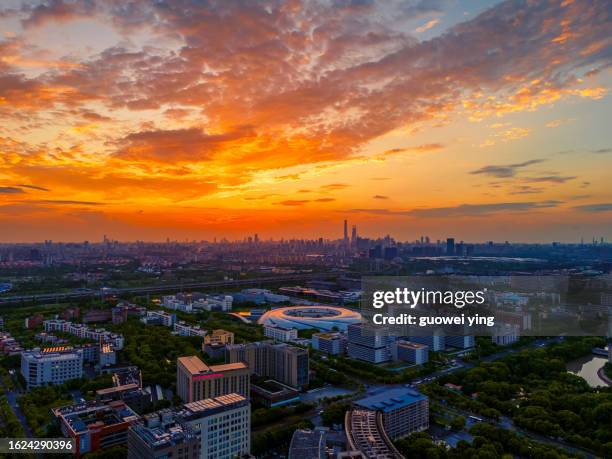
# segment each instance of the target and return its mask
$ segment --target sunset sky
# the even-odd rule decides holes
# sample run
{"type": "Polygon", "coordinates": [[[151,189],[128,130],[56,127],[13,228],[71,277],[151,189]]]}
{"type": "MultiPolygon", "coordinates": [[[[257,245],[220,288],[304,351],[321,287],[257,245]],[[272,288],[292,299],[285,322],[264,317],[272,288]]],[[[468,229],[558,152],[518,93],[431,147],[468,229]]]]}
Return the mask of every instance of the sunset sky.
{"type": "Polygon", "coordinates": [[[411,0],[246,1],[146,0],[23,1],[0,1],[0,242],[101,240],[102,235],[121,240],[240,238],[257,232],[261,238],[340,237],[343,219],[358,225],[361,236],[391,235],[401,240],[454,237],[468,241],[571,241],[612,236],[612,3],[608,0],[495,1],[411,0]]]}

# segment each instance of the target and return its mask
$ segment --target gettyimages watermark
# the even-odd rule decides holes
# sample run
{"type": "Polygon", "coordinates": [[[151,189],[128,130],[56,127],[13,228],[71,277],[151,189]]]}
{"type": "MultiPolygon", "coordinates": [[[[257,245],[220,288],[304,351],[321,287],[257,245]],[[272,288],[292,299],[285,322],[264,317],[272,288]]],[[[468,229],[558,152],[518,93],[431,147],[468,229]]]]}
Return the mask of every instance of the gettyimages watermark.
{"type": "Polygon", "coordinates": [[[402,336],[432,336],[436,334],[453,335],[493,336],[503,334],[514,334],[522,336],[612,336],[612,276],[585,277],[581,276],[475,276],[429,275],[428,276],[364,277],[362,281],[363,294],[360,306],[365,325],[364,333],[385,329],[389,335],[402,336]]]}

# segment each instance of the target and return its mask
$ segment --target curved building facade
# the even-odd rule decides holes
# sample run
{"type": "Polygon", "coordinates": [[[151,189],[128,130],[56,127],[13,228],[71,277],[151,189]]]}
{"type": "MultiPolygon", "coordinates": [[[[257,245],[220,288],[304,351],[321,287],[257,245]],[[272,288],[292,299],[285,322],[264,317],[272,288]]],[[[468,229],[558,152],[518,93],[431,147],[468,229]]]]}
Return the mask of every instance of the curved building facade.
{"type": "Polygon", "coordinates": [[[259,324],[286,328],[307,329],[318,329],[326,331],[330,331],[336,328],[341,331],[347,331],[348,325],[361,322],[361,314],[346,308],[324,305],[318,306],[295,306],[278,308],[266,312],[258,321],[259,324]]]}

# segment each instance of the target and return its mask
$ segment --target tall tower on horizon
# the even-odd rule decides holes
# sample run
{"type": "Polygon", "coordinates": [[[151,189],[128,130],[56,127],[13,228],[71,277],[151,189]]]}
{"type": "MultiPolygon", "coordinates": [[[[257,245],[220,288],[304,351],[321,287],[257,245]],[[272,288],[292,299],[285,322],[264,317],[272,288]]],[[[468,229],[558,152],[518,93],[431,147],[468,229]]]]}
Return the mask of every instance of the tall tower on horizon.
{"type": "Polygon", "coordinates": [[[346,219],[344,221],[344,238],[343,238],[345,243],[348,243],[349,239],[348,238],[348,223],[346,219]]]}
{"type": "Polygon", "coordinates": [[[357,227],[356,225],[352,225],[351,242],[352,245],[355,245],[357,242],[357,227]]]}

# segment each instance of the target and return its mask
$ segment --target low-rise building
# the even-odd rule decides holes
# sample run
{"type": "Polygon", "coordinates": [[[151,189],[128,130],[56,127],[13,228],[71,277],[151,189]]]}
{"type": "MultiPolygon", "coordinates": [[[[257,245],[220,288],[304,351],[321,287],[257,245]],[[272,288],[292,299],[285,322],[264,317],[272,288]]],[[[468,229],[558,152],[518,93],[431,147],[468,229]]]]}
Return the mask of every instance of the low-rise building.
{"type": "Polygon", "coordinates": [[[65,437],[75,439],[75,455],[78,457],[84,454],[104,448],[120,445],[127,443],[128,429],[131,424],[137,422],[139,417],[133,410],[122,401],[103,402],[95,401],[71,405],[53,409],[53,413],[59,423],[61,430],[65,437]]]}
{"type": "Polygon", "coordinates": [[[114,347],[110,344],[106,343],[102,343],[100,346],[99,355],[99,363],[101,367],[115,365],[116,363],[116,355],[114,347]]]}
{"type": "Polygon", "coordinates": [[[151,394],[142,389],[142,379],[140,370],[136,367],[125,367],[112,370],[112,379],[113,383],[112,387],[100,389],[96,391],[96,400],[107,402],[117,400],[122,400],[133,410],[138,413],[144,412],[150,405],[152,401],[151,394]]]}
{"type": "Polygon", "coordinates": [[[415,432],[419,432],[428,429],[429,425],[429,412],[428,397],[414,390],[406,388],[385,389],[385,390],[357,401],[354,403],[356,407],[362,410],[369,410],[381,413],[382,419],[382,424],[386,435],[393,440],[397,439],[415,432]]]}
{"type": "Polygon", "coordinates": [[[27,329],[33,329],[42,324],[44,319],[43,315],[39,313],[38,313],[26,318],[24,322],[24,327],[27,329]]]}
{"type": "Polygon", "coordinates": [[[93,309],[88,311],[83,315],[82,320],[83,323],[103,322],[107,322],[112,320],[112,311],[109,309],[93,309]]]}
{"type": "Polygon", "coordinates": [[[258,401],[265,406],[269,408],[300,402],[300,395],[298,390],[273,380],[266,380],[260,382],[251,384],[251,394],[253,399],[258,401]]]}
{"type": "Polygon", "coordinates": [[[169,410],[163,410],[144,416],[141,422],[135,423],[130,426],[128,436],[128,459],[154,459],[183,458],[187,459],[200,458],[201,435],[199,430],[193,428],[177,417],[169,410]]]}
{"type": "Polygon", "coordinates": [[[176,314],[172,314],[161,310],[155,311],[148,311],[146,312],[146,316],[141,319],[144,323],[149,324],[156,324],[165,326],[172,327],[176,321],[176,314]]]}
{"type": "Polygon", "coordinates": [[[326,459],[327,457],[325,446],[326,446],[326,433],[322,430],[315,430],[297,429],[293,434],[290,444],[288,455],[288,459],[326,459]]]}
{"type": "Polygon", "coordinates": [[[58,319],[44,321],[44,328],[46,332],[51,332],[58,331],[76,336],[80,338],[90,339],[101,344],[112,344],[115,350],[119,350],[123,349],[124,343],[124,339],[123,335],[108,331],[103,328],[91,328],[83,324],[76,324],[69,321],[58,319]]]}
{"type": "Polygon", "coordinates": [[[234,333],[221,329],[216,329],[211,332],[205,336],[204,341],[205,344],[212,344],[217,343],[224,344],[234,344],[234,333]]]}
{"type": "Polygon", "coordinates": [[[323,332],[313,334],[311,338],[311,344],[314,349],[327,354],[334,355],[345,355],[347,347],[347,335],[339,332],[323,332]]]}
{"type": "Polygon", "coordinates": [[[347,443],[348,451],[340,454],[342,458],[377,459],[405,459],[403,455],[398,451],[388,436],[385,432],[382,421],[382,413],[367,409],[356,408],[347,411],[345,415],[345,430],[347,438],[347,443]]]}
{"type": "Polygon", "coordinates": [[[517,325],[508,324],[504,324],[497,327],[492,337],[492,342],[500,346],[504,346],[513,344],[519,341],[520,337],[520,327],[517,325]]]}
{"type": "Polygon", "coordinates": [[[475,346],[475,337],[472,335],[465,335],[453,336],[449,335],[445,337],[445,342],[447,346],[449,346],[461,349],[467,349],[471,348],[475,346]]]}
{"type": "Polygon", "coordinates": [[[179,322],[174,323],[173,330],[177,335],[182,336],[199,336],[204,337],[208,331],[201,329],[199,325],[191,325],[186,323],[182,321],[177,321],[179,322]]]}
{"type": "Polygon", "coordinates": [[[421,365],[428,362],[429,350],[427,345],[404,340],[397,340],[391,344],[391,353],[393,361],[404,361],[412,364],[421,365]]]}
{"type": "Polygon", "coordinates": [[[284,342],[288,342],[294,340],[298,338],[298,330],[294,328],[287,328],[276,326],[264,325],[264,335],[276,341],[284,342]]]}
{"type": "Polygon", "coordinates": [[[206,295],[193,302],[193,308],[197,310],[198,309],[209,311],[213,311],[230,312],[232,309],[233,297],[229,295],[206,295]]]}
{"type": "Polygon", "coordinates": [[[412,342],[427,345],[430,351],[437,352],[444,351],[446,346],[446,337],[441,331],[437,330],[431,335],[427,336],[416,335],[414,336],[409,336],[408,340],[412,342]]]}

